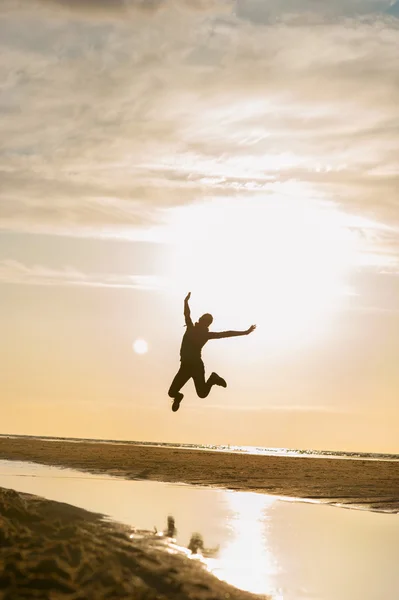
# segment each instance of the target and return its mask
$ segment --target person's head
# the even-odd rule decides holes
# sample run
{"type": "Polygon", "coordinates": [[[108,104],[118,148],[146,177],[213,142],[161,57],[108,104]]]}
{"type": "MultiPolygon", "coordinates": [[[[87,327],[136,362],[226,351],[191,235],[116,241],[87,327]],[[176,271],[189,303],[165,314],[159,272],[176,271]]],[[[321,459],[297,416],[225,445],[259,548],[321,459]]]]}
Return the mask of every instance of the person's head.
{"type": "Polygon", "coordinates": [[[198,326],[206,328],[209,328],[213,321],[213,318],[211,314],[207,313],[204,313],[199,319],[197,323],[198,326]]]}

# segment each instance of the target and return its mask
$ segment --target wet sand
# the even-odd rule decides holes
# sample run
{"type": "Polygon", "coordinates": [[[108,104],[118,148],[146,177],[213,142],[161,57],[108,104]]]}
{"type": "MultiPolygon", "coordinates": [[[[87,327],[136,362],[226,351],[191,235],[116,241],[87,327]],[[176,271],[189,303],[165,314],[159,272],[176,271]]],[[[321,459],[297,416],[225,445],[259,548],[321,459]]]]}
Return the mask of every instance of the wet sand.
{"type": "MultiPolygon", "coordinates": [[[[51,501],[66,503],[107,517],[132,529],[165,531],[168,520],[173,519],[176,529],[174,533],[178,546],[187,549],[198,535],[203,540],[205,563],[211,573],[231,585],[248,592],[270,595],[273,599],[296,600],[314,598],[321,600],[375,600],[381,598],[396,598],[399,587],[399,574],[396,561],[399,551],[399,523],[397,515],[365,510],[343,510],[320,503],[288,502],[266,494],[227,491],[217,488],[138,480],[129,480],[57,467],[14,461],[0,461],[0,487],[47,498],[51,501]]],[[[34,536],[32,542],[41,553],[47,546],[36,542],[34,536]]],[[[171,549],[164,539],[159,549],[171,549]]],[[[148,539],[147,550],[153,543],[148,539]]]]}
{"type": "Polygon", "coordinates": [[[27,599],[55,600],[68,597],[74,600],[131,598],[137,600],[164,600],[172,598],[176,600],[249,600],[260,597],[236,589],[221,581],[209,573],[199,561],[191,558],[192,553],[175,545],[172,537],[173,531],[157,534],[153,532],[133,530],[126,526],[103,520],[102,516],[70,505],[47,500],[31,495],[0,488],[0,599],[5,600],[27,599]]]}
{"type": "Polygon", "coordinates": [[[74,468],[95,473],[106,473],[130,479],[141,479],[215,486],[232,490],[260,492],[282,496],[319,500],[348,507],[399,513],[399,461],[381,461],[326,458],[263,456],[246,454],[145,446],[127,444],[54,441],[18,438],[2,438],[0,442],[0,459],[27,461],[74,468]]]}

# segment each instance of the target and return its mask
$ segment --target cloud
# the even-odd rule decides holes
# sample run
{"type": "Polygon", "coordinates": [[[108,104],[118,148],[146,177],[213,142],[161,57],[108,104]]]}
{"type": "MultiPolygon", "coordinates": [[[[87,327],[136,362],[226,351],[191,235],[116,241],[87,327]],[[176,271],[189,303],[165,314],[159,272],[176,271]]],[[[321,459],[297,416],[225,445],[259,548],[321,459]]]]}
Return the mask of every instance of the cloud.
{"type": "Polygon", "coordinates": [[[289,18],[299,17],[313,23],[317,22],[321,18],[356,17],[373,14],[383,14],[388,11],[392,10],[392,0],[335,0],[332,2],[329,0],[237,0],[237,12],[240,17],[258,23],[269,23],[281,18],[289,18]]]}
{"type": "Polygon", "coordinates": [[[250,20],[258,24],[271,22],[283,17],[304,16],[313,21],[319,16],[329,17],[346,16],[358,16],[379,13],[398,15],[398,3],[394,3],[390,0],[337,0],[333,3],[329,0],[187,0],[35,0],[39,3],[66,11],[70,14],[93,17],[98,16],[127,18],[131,14],[138,14],[151,15],[163,10],[186,9],[198,12],[209,12],[215,14],[234,14],[239,18],[250,20]]]}
{"type": "Polygon", "coordinates": [[[39,265],[28,266],[13,260],[2,260],[0,263],[0,283],[26,285],[51,286],[78,286],[104,288],[120,288],[146,290],[156,290],[162,288],[162,280],[158,277],[153,276],[133,275],[104,274],[100,273],[83,273],[71,267],[67,267],[58,270],[49,268],[39,265]]]}
{"type": "MultiPolygon", "coordinates": [[[[0,227],[7,230],[82,236],[125,236],[134,239],[155,239],[152,229],[177,207],[222,197],[246,201],[256,198],[290,198],[294,204],[298,193],[390,225],[394,231],[399,225],[397,190],[399,173],[398,120],[399,92],[399,23],[394,19],[382,16],[390,2],[363,2],[376,17],[348,18],[359,2],[338,2],[342,16],[329,17],[317,26],[271,21],[259,28],[261,7],[288,12],[303,6],[316,12],[327,7],[327,2],[240,2],[235,14],[216,15],[218,3],[191,3],[201,10],[184,12],[178,19],[172,10],[153,10],[151,19],[98,20],[96,9],[120,10],[138,3],[106,2],[67,3],[74,15],[89,7],[88,17],[78,22],[65,16],[54,19],[55,0],[41,0],[39,13],[33,3],[8,0],[0,9],[0,74],[3,85],[0,103],[0,181],[0,227]],[[252,19],[239,18],[245,7],[252,19]]],[[[382,243],[382,251],[397,251],[393,237],[380,232],[376,244],[382,243]]]]}
{"type": "Polygon", "coordinates": [[[399,0],[398,2],[394,2],[386,12],[396,17],[399,17],[399,0]]]}
{"type": "Polygon", "coordinates": [[[159,11],[179,8],[193,11],[204,12],[214,12],[218,14],[228,11],[231,11],[234,6],[234,0],[37,0],[38,4],[48,5],[66,11],[70,14],[91,17],[95,16],[127,18],[131,14],[140,13],[146,15],[151,15],[159,11]]]}

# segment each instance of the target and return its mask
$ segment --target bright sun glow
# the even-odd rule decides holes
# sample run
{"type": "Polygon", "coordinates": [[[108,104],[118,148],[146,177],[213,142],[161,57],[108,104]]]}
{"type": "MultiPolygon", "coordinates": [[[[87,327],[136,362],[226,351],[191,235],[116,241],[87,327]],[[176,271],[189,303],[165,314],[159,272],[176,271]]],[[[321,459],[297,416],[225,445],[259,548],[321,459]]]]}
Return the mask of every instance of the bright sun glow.
{"type": "Polygon", "coordinates": [[[137,339],[133,344],[133,350],[138,354],[143,354],[147,353],[148,349],[148,345],[146,341],[142,339],[137,339]]]}
{"type": "Polygon", "coordinates": [[[247,327],[254,322],[258,325],[257,338],[274,348],[292,348],[310,341],[323,332],[327,326],[332,312],[342,305],[348,293],[346,278],[356,261],[356,249],[357,237],[351,229],[351,217],[342,213],[331,204],[313,202],[300,197],[255,201],[219,200],[175,209],[168,232],[173,249],[170,258],[169,279],[174,295],[183,296],[187,291],[192,291],[192,306],[203,312],[213,312],[215,319],[215,329],[247,327]]]}

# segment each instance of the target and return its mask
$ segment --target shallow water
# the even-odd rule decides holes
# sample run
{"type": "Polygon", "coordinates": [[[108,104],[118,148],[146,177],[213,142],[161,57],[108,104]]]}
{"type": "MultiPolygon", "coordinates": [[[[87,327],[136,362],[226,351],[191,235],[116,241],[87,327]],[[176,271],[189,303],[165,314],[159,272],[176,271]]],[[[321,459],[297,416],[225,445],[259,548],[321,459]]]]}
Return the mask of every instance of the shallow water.
{"type": "Polygon", "coordinates": [[[146,481],[136,481],[93,475],[72,470],[18,462],[0,461],[0,486],[35,494],[54,500],[66,502],[96,512],[100,512],[137,528],[165,530],[168,515],[172,515],[176,523],[178,544],[187,546],[193,532],[202,534],[206,548],[220,547],[218,553],[208,560],[209,567],[217,576],[242,589],[271,595],[275,600],[387,600],[399,597],[399,571],[396,566],[399,553],[399,515],[350,510],[317,504],[284,501],[274,496],[146,481]]]}

